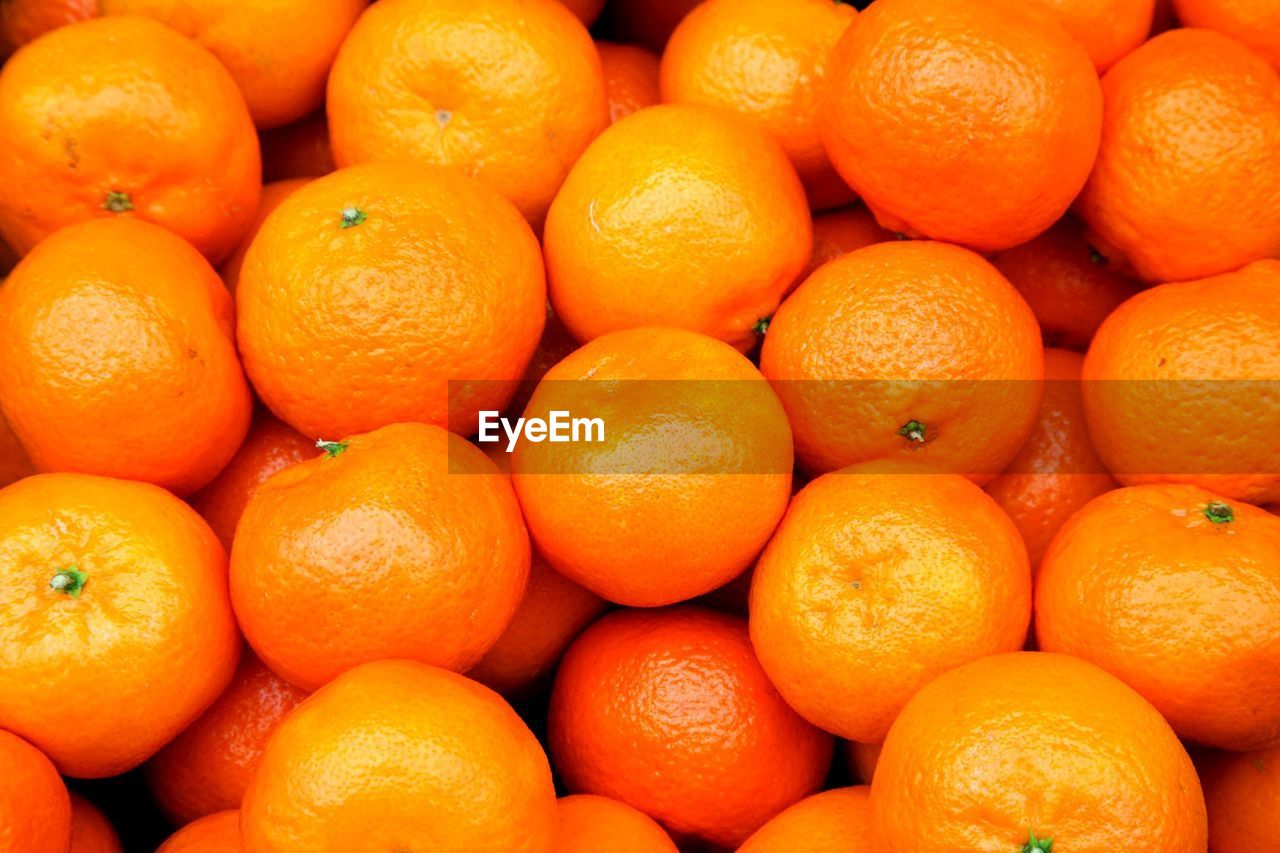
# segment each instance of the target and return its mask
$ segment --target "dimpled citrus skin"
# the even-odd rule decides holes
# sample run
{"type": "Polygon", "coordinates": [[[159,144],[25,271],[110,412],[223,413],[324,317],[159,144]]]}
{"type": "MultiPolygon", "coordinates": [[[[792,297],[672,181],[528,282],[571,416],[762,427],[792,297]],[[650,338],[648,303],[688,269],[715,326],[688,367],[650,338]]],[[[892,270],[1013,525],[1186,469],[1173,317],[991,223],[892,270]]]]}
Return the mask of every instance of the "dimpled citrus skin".
{"type": "Polygon", "coordinates": [[[544,239],[551,299],[560,318],[579,340],[587,341],[611,331],[649,325],[682,327],[715,337],[745,351],[755,344],[757,321],[770,315],[810,256],[812,224],[802,186],[782,149],[751,121],[706,105],[672,104],[642,110],[613,125],[590,146],[574,166],[548,213],[544,239]]]}
{"type": "Polygon", "coordinates": [[[264,184],[257,211],[249,228],[240,242],[233,251],[219,266],[218,270],[227,288],[234,297],[242,267],[249,248],[269,214],[298,189],[310,182],[310,178],[295,178],[264,184]]]}
{"type": "Polygon", "coordinates": [[[752,651],[744,619],[694,607],[659,610],[625,610],[608,615],[590,628],[571,646],[558,673],[548,717],[550,752],[569,790],[610,796],[640,809],[678,835],[690,835],[725,847],[738,845],[776,813],[819,788],[827,772],[833,746],[831,737],[806,723],[786,705],[766,677],[752,651]]]}
{"type": "Polygon", "coordinates": [[[1065,30],[1085,48],[1099,72],[1103,72],[1119,59],[1143,43],[1151,32],[1156,4],[1156,0],[1034,0],[1051,14],[1065,30]]]}
{"type": "Polygon", "coordinates": [[[182,828],[169,837],[155,853],[239,853],[242,849],[240,842],[240,811],[232,810],[209,815],[182,828]]]}
{"type": "Polygon", "coordinates": [[[1028,303],[1039,322],[1046,345],[1085,351],[1100,324],[1123,302],[1138,291],[1140,285],[1116,271],[1115,264],[1087,243],[1081,226],[1073,217],[1066,217],[1043,234],[1026,243],[993,256],[990,261],[1014,286],[1028,303]]]}
{"type": "Polygon", "coordinates": [[[5,853],[67,853],[71,832],[71,807],[66,786],[47,757],[29,743],[6,731],[0,730],[0,852],[5,853]]]}
{"type": "Polygon", "coordinates": [[[226,686],[235,668],[240,644],[226,589],[226,555],[214,534],[193,510],[164,490],[145,484],[78,474],[47,474],[32,477],[0,490],[0,715],[0,727],[25,737],[46,753],[65,775],[88,778],[116,775],[142,763],[199,716],[226,686]],[[51,580],[72,565],[87,577],[77,598],[51,587],[51,580]]]}
{"type": "Polygon", "coordinates": [[[986,486],[986,490],[1014,522],[1026,545],[1031,566],[1037,566],[1054,534],[1073,513],[1093,498],[1119,485],[1106,470],[1093,447],[1087,431],[1079,382],[1084,357],[1069,350],[1045,349],[1045,391],[1037,424],[1031,436],[1007,469],[986,486]]]}
{"type": "Polygon", "coordinates": [[[880,743],[903,705],[917,690],[941,673],[983,656],[1022,648],[1031,613],[1031,577],[1025,548],[1012,522],[987,495],[964,477],[896,463],[873,462],[829,474],[810,483],[797,495],[755,568],[750,597],[750,636],[762,666],[787,702],[813,724],[851,740],[880,743]]]}
{"type": "Polygon", "coordinates": [[[572,640],[607,608],[606,601],[555,571],[535,552],[532,559],[530,576],[523,598],[507,628],[478,664],[466,673],[469,677],[506,696],[518,695],[526,692],[550,673],[572,640]]]}
{"type": "Polygon", "coordinates": [[[1030,433],[1036,418],[1044,367],[1040,332],[1033,314],[1015,290],[986,260],[963,248],[940,243],[911,241],[869,245],[822,266],[787,299],[770,323],[761,354],[761,369],[781,398],[795,435],[797,456],[805,470],[821,473],[877,458],[907,459],[963,474],[980,483],[990,480],[1010,462],[1030,433]],[[904,433],[912,420],[924,427],[919,441],[904,433]]]}
{"type": "Polygon", "coordinates": [[[594,795],[582,794],[563,797],[557,801],[556,853],[596,853],[607,850],[617,853],[677,853],[677,848],[665,831],[651,818],[638,810],[616,800],[594,795]]]}
{"type": "Polygon", "coordinates": [[[330,75],[327,105],[334,153],[340,167],[372,160],[411,158],[457,168],[499,190],[537,229],[570,167],[590,141],[608,124],[608,110],[599,57],[588,32],[564,6],[554,0],[381,0],[361,17],[339,52],[330,75]]]}
{"type": "Polygon", "coordinates": [[[765,824],[738,849],[738,853],[826,853],[837,850],[853,853],[879,853],[873,838],[868,786],[858,786],[829,790],[811,796],[790,807],[765,824]]]}
{"type": "Polygon", "coordinates": [[[538,741],[512,709],[497,694],[462,676],[411,661],[381,661],[358,667],[330,682],[287,717],[270,741],[242,807],[244,853],[348,853],[354,849],[374,853],[552,853],[557,804],[550,769],[538,741]]]}
{"type": "Polygon", "coordinates": [[[254,656],[246,650],[229,686],[206,712],[159,752],[145,767],[147,783],[154,799],[168,818],[176,825],[184,825],[212,813],[238,808],[269,738],[284,717],[306,698],[307,694],[273,673],[254,656]]]}
{"type": "Polygon", "coordinates": [[[1230,271],[1256,260],[1280,256],[1280,74],[1235,40],[1211,31],[1184,29],[1158,35],[1115,65],[1102,80],[1105,107],[1102,140],[1096,165],[1076,207],[1098,239],[1103,255],[1127,260],[1139,277],[1154,282],[1188,280],[1230,271]]]}
{"type": "Polygon", "coordinates": [[[36,465],[41,471],[76,471],[153,482],[185,495],[207,484],[231,458],[248,429],[252,399],[234,349],[231,301],[215,272],[191,246],[157,226],[138,220],[80,222],[51,236],[24,260],[0,290],[0,407],[36,465]]]}
{"type": "Polygon", "coordinates": [[[545,319],[545,278],[537,240],[514,208],[492,190],[452,169],[398,161],[360,165],[320,178],[289,196],[264,222],[245,259],[237,289],[238,337],[245,368],[259,396],[280,418],[308,436],[332,438],[406,421],[430,422],[468,435],[476,429],[476,411],[504,407],[538,342],[545,319]],[[449,380],[479,381],[472,390],[449,392],[449,380]]]}
{"type": "Polygon", "coordinates": [[[1047,16],[993,0],[877,0],[840,39],[828,64],[826,106],[820,110],[826,147],[838,171],[888,229],[992,251],[1018,245],[1044,231],[1064,213],[1088,177],[1098,147],[1102,102],[1096,73],[1085,51],[1047,16]]]}
{"type": "Polygon", "coordinates": [[[752,364],[726,344],[680,329],[648,328],[612,333],[587,344],[546,373],[525,414],[544,418],[556,410],[584,413],[604,421],[604,441],[559,443],[520,441],[512,455],[513,482],[536,547],[553,568],[608,600],[631,606],[659,606],[689,599],[723,585],[745,570],[767,541],[789,501],[793,461],[789,426],[775,395],[752,364]]]}
{"type": "Polygon", "coordinates": [[[66,853],[123,853],[121,842],[114,828],[103,814],[91,803],[74,792],[71,796],[71,843],[66,853]]]}
{"type": "Polygon", "coordinates": [[[189,498],[189,502],[209,524],[229,552],[240,517],[256,489],[273,474],[291,465],[319,455],[314,441],[300,434],[265,412],[259,411],[255,416],[249,432],[236,454],[211,483],[189,498]]]}
{"type": "Polygon", "coordinates": [[[1280,744],[1280,685],[1270,676],[1280,664],[1280,519],[1261,509],[1192,486],[1154,485],[1120,489],[1100,496],[1073,515],[1055,537],[1042,562],[1036,585],[1036,632],[1041,648],[1087,659],[1115,675],[1148,699],[1184,739],[1226,749],[1247,750],[1280,744]],[[1207,516],[1219,501],[1230,508],[1233,519],[1216,521],[1207,516]]]}
{"type": "Polygon", "coordinates": [[[1157,286],[1129,300],[1108,317],[1095,336],[1085,360],[1082,388],[1089,431],[1099,455],[1118,480],[1127,485],[1155,482],[1189,482],[1229,496],[1260,504],[1280,500],[1280,443],[1262,438],[1280,432],[1280,414],[1274,404],[1275,383],[1280,380],[1280,261],[1262,261],[1236,272],[1197,281],[1157,286]]]}
{"type": "Polygon", "coordinates": [[[102,15],[136,15],[154,18],[200,43],[222,62],[238,85],[256,125],[265,128],[281,126],[298,119],[322,106],[327,76],[340,44],[370,0],[256,0],[251,5],[235,0],[99,0],[102,15]]]}
{"type": "Polygon", "coordinates": [[[230,592],[245,636],[267,666],[301,688],[313,689],[359,663],[390,657],[413,658],[462,672],[476,664],[507,627],[525,590],[531,557],[528,538],[510,482],[474,445],[437,427],[406,422],[342,441],[346,448],[284,469],[258,488],[242,516],[232,551],[230,592]]]}
{"type": "Polygon", "coordinates": [[[0,57],[7,56],[19,47],[51,30],[94,16],[98,11],[98,0],[9,0],[0,4],[0,57]]]}
{"type": "MultiPolygon", "coordinates": [[[[224,67],[202,47],[160,23],[139,17],[115,17],[87,21],[59,29],[10,60],[0,74],[0,137],[5,138],[6,156],[0,159],[0,183],[7,189],[0,200],[0,235],[22,255],[57,228],[92,218],[135,217],[155,222],[180,235],[216,264],[231,251],[252,220],[260,190],[260,158],[256,135],[242,96],[224,67]],[[112,210],[112,193],[126,193],[128,208],[121,213],[112,210]]],[[[115,199],[115,208],[125,207],[125,199],[115,199]]]]}
{"type": "Polygon", "coordinates": [[[853,194],[835,171],[824,148],[817,123],[824,68],[832,49],[856,16],[853,6],[827,0],[809,0],[780,4],[773,0],[710,0],[697,6],[676,28],[662,58],[662,94],[666,102],[704,104],[734,111],[754,120],[782,145],[804,184],[813,208],[828,208],[849,202],[853,194]]]}
{"type": "Polygon", "coordinates": [[[1240,41],[1269,62],[1276,70],[1280,72],[1280,5],[1271,0],[1173,0],[1173,6],[1180,21],[1187,27],[1215,30],[1240,41]]]}
{"type": "Polygon", "coordinates": [[[600,56],[611,124],[643,108],[655,105],[661,101],[659,77],[660,73],[660,61],[658,56],[643,48],[633,45],[597,41],[596,46],[600,56]]]}
{"type": "Polygon", "coordinates": [[[1280,831],[1280,747],[1248,753],[1222,753],[1211,758],[1201,774],[1209,817],[1209,848],[1216,853],[1251,853],[1272,843],[1280,831]]]}
{"type": "Polygon", "coordinates": [[[915,853],[930,849],[1002,853],[1023,849],[1032,833],[1066,853],[1112,853],[1139,843],[1162,853],[1204,853],[1207,847],[1204,803],[1193,764],[1167,724],[1149,704],[1118,680],[1090,664],[1062,655],[1021,652],[985,658],[945,674],[924,688],[903,710],[885,743],[871,788],[871,805],[881,853],[915,853]]]}
{"type": "Polygon", "coordinates": [[[329,137],[327,118],[323,109],[293,124],[263,132],[259,134],[263,163],[263,181],[275,182],[298,177],[318,177],[328,174],[336,169],[329,137]]]}

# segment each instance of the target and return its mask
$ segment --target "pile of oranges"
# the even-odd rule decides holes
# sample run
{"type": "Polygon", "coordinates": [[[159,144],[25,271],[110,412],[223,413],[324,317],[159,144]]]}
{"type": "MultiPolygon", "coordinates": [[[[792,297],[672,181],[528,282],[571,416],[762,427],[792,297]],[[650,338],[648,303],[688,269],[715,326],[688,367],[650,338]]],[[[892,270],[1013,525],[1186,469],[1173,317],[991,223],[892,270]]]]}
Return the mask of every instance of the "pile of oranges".
{"type": "Polygon", "coordinates": [[[1280,846],[1280,0],[173,0],[0,0],[0,672],[0,853],[359,853],[1118,853],[1260,853],[1280,846]],[[557,442],[527,431],[485,441],[484,418],[529,426],[568,413],[600,429],[557,442]]]}

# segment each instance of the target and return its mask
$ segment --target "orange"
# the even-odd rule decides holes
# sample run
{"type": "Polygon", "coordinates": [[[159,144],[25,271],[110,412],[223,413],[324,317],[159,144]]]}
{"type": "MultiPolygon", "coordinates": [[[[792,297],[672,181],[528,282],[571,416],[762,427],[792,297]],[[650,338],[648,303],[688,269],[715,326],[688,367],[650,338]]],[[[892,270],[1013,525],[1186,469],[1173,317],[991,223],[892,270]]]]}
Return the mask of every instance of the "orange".
{"type": "Polygon", "coordinates": [[[1194,766],[1171,730],[1151,706],[1117,679],[1082,661],[1061,655],[1021,652],[985,658],[949,672],[926,686],[905,707],[886,740],[871,788],[871,807],[882,853],[914,853],[930,849],[946,850],[1102,853],[1131,849],[1135,843],[1163,853],[1204,853],[1206,845],[1205,809],[1194,766]]]}
{"type": "Polygon", "coordinates": [[[1151,33],[1156,0],[1035,0],[1038,4],[1050,13],[1067,32],[1083,46],[1099,72],[1104,72],[1119,59],[1143,43],[1151,33]]]}
{"type": "Polygon", "coordinates": [[[243,849],[240,842],[240,811],[226,811],[207,816],[184,827],[168,838],[155,853],[240,853],[243,849]]]}
{"type": "Polygon", "coordinates": [[[261,128],[277,127],[298,120],[322,105],[329,69],[345,36],[368,4],[368,0],[259,0],[250,4],[229,0],[99,0],[103,15],[136,15],[154,18],[200,43],[222,62],[238,85],[255,123],[261,128]]]}
{"type": "Polygon", "coordinates": [[[1101,463],[1088,435],[1079,382],[1084,357],[1069,350],[1045,349],[1045,390],[1038,421],[1031,436],[1007,469],[986,486],[986,491],[1014,522],[1026,546],[1031,565],[1037,566],[1055,533],[1071,515],[1095,497],[1118,486],[1101,463]]]}
{"type": "Polygon", "coordinates": [[[263,162],[263,181],[273,182],[302,177],[319,177],[334,171],[336,167],[330,143],[326,113],[322,109],[293,124],[261,132],[259,136],[263,162]]]}
{"type": "Polygon", "coordinates": [[[799,285],[821,266],[839,257],[866,246],[895,239],[894,235],[879,225],[872,214],[865,207],[859,206],[816,214],[813,218],[813,248],[808,266],[796,279],[795,286],[799,285]]]}
{"type": "Polygon", "coordinates": [[[65,775],[94,778],[115,775],[142,763],[199,716],[228,683],[235,668],[240,642],[226,592],[226,555],[211,530],[190,507],[156,486],[78,474],[47,474],[27,478],[0,491],[0,725],[43,750],[65,775]]]}
{"type": "Polygon", "coordinates": [[[4,853],[67,853],[71,835],[72,812],[67,790],[56,769],[41,752],[20,738],[0,729],[0,849],[4,853]]]}
{"type": "Polygon", "coordinates": [[[140,220],[96,220],[68,227],[49,237],[22,262],[0,290],[0,400],[4,415],[40,471],[76,471],[153,482],[185,495],[207,484],[232,457],[248,429],[252,399],[235,351],[231,300],[213,269],[190,245],[161,228],[140,220]]]}
{"type": "Polygon", "coordinates": [[[1076,205],[1106,256],[1129,265],[1139,277],[1149,281],[1183,281],[1227,272],[1263,258],[1280,256],[1280,77],[1274,69],[1240,43],[1218,33],[1204,30],[1175,30],[1156,37],[1115,65],[1102,81],[1105,105],[1102,140],[1095,168],[1076,205]]]}
{"type": "Polygon", "coordinates": [[[457,168],[498,190],[538,229],[568,170],[590,141],[608,124],[608,110],[599,56],[585,27],[557,0],[381,0],[363,15],[341,48],[330,75],[327,106],[334,154],[340,167],[373,160],[409,158],[457,168]]]}
{"type": "Polygon", "coordinates": [[[275,182],[264,185],[260,198],[257,211],[248,231],[238,245],[219,267],[219,272],[230,292],[234,295],[246,254],[267,216],[294,192],[310,182],[310,178],[295,178],[275,182]]]}
{"type": "Polygon", "coordinates": [[[94,0],[7,0],[0,4],[0,57],[4,57],[28,42],[52,30],[93,16],[98,13],[98,3],[94,0]]]}
{"type": "Polygon", "coordinates": [[[77,794],[72,793],[70,798],[71,806],[71,840],[67,853],[123,853],[123,847],[114,828],[103,814],[90,802],[77,794]]]}
{"type": "Polygon", "coordinates": [[[503,633],[480,661],[466,673],[471,678],[506,696],[522,694],[540,682],[550,673],[574,638],[606,609],[606,602],[593,593],[550,568],[542,557],[534,552],[527,587],[513,618],[503,633]]]}
{"type": "Polygon", "coordinates": [[[0,137],[5,138],[6,156],[0,159],[0,183],[7,189],[0,199],[0,235],[21,255],[58,228],[95,218],[140,218],[163,226],[187,240],[215,264],[229,253],[249,226],[260,193],[260,157],[253,125],[239,90],[224,67],[202,47],[163,25],[144,18],[114,17],[90,20],[57,30],[12,58],[0,74],[0,137]]]}
{"type": "Polygon", "coordinates": [[[716,337],[744,351],[755,343],[757,322],[771,315],[811,252],[811,221],[803,189],[782,149],[751,121],[711,107],[681,104],[644,109],[610,127],[587,150],[571,170],[548,215],[544,238],[551,299],[563,323],[580,340],[587,341],[612,331],[648,325],[676,326],[716,337]]]}
{"type": "Polygon", "coordinates": [[[1036,236],[1061,217],[1086,181],[1097,151],[1103,104],[1095,71],[1084,49],[1050,19],[1020,4],[953,0],[877,0],[840,39],[827,66],[827,96],[821,112],[823,138],[834,166],[887,229],[992,251],[1015,246],[1036,236]]]}
{"type": "Polygon", "coordinates": [[[663,99],[668,102],[703,104],[733,111],[755,121],[781,144],[804,184],[812,207],[822,209],[849,203],[853,194],[834,170],[822,143],[818,122],[825,67],[832,50],[856,16],[853,6],[829,0],[801,0],[781,5],[775,0],[710,0],[696,7],[677,27],[663,53],[661,79],[663,99]]]}
{"type": "Polygon", "coordinates": [[[605,0],[558,0],[579,18],[585,25],[590,26],[599,15],[605,4],[605,0]]]}
{"type": "Polygon", "coordinates": [[[159,752],[146,766],[147,783],[154,799],[168,818],[177,825],[184,825],[210,814],[239,807],[268,740],[280,723],[308,695],[268,670],[254,655],[245,652],[229,686],[207,711],[159,752]]]}
{"type": "Polygon", "coordinates": [[[1039,322],[1046,345],[1085,351],[1097,328],[1114,309],[1139,290],[1136,283],[1115,271],[1111,261],[1086,242],[1081,225],[1068,216],[1043,234],[1026,243],[993,256],[990,260],[1024,297],[1039,322]]]}
{"type": "Polygon", "coordinates": [[[607,42],[597,42],[596,46],[600,56],[611,124],[641,109],[660,103],[660,61],[657,55],[641,47],[607,42]]]}
{"type": "Polygon", "coordinates": [[[794,432],[798,459],[805,470],[820,473],[879,458],[907,459],[965,475],[980,483],[990,480],[1011,461],[1034,427],[1044,369],[1039,329],[1029,308],[1013,287],[988,262],[968,250],[947,244],[915,241],[878,244],[859,249],[821,267],[792,294],[772,318],[761,353],[761,369],[781,398],[794,432]]]}
{"type": "Polygon", "coordinates": [[[621,802],[604,797],[582,794],[562,798],[557,801],[557,829],[555,850],[559,853],[595,853],[606,850],[616,853],[677,853],[677,848],[663,829],[647,815],[621,802]]]}
{"type": "Polygon", "coordinates": [[[259,396],[280,418],[308,436],[333,438],[405,421],[429,422],[467,434],[475,431],[477,410],[503,408],[538,343],[545,316],[545,278],[537,239],[515,209],[492,190],[452,169],[401,162],[368,164],[338,171],[295,191],[266,219],[246,255],[237,289],[238,337],[245,368],[259,396]],[[449,391],[450,379],[475,383],[449,391]]]}
{"type": "Polygon", "coordinates": [[[476,664],[506,629],[525,590],[530,560],[528,537],[509,481],[477,448],[437,427],[407,423],[327,444],[325,455],[284,469],[263,483],[250,500],[238,525],[231,555],[231,593],[240,626],[255,651],[270,668],[299,687],[312,690],[359,663],[391,657],[411,658],[463,672],[476,664]]]}
{"type": "Polygon", "coordinates": [[[1280,747],[1248,753],[1230,754],[1225,753],[1215,756],[1202,774],[1202,779],[1208,812],[1210,849],[1216,853],[1247,853],[1266,848],[1280,831],[1280,747]]]}
{"type": "Polygon", "coordinates": [[[1280,261],[1264,261],[1236,272],[1192,282],[1163,285],[1139,294],[1116,310],[1100,328],[1085,359],[1082,387],[1089,430],[1101,459],[1121,483],[1188,482],[1255,504],[1280,500],[1280,444],[1264,438],[1280,432],[1280,413],[1274,403],[1275,380],[1280,380],[1280,261]]]}
{"type": "Polygon", "coordinates": [[[1276,70],[1280,72],[1280,6],[1272,0],[1173,0],[1172,4],[1183,26],[1214,30],[1225,34],[1241,42],[1267,60],[1276,70]]]}
{"type": "Polygon", "coordinates": [[[819,788],[831,759],[832,738],[801,720],[780,698],[754,657],[744,620],[693,606],[664,610],[626,610],[610,614],[588,629],[570,648],[557,675],[548,717],[550,750],[564,782],[571,791],[598,794],[621,800],[660,821],[677,837],[692,836],[720,846],[737,846],[778,812],[819,788]]]}
{"type": "Polygon", "coordinates": [[[879,849],[874,843],[869,802],[869,787],[861,786],[829,790],[806,798],[777,815],[755,833],[738,849],[740,853],[827,853],[838,850],[854,853],[878,853],[879,849]]]}
{"type": "Polygon", "coordinates": [[[879,744],[908,698],[939,674],[982,656],[1021,649],[1031,617],[1031,577],[1025,548],[1009,518],[978,487],[961,476],[895,463],[869,463],[818,478],[796,496],[756,567],[750,597],[750,635],[761,664],[788,704],[815,725],[848,739],[879,744]]]}
{"type": "Polygon", "coordinates": [[[1269,676],[1280,664],[1280,519],[1261,509],[1192,486],[1154,485],[1119,489],[1096,498],[1070,518],[1055,537],[1041,564],[1036,590],[1036,631],[1041,649],[1077,656],[1111,672],[1149,700],[1184,739],[1226,749],[1247,750],[1280,744],[1280,686],[1269,676]]]}
{"type": "Polygon", "coordinates": [[[261,410],[256,414],[247,436],[234,457],[212,482],[190,498],[189,502],[205,519],[229,552],[240,517],[257,488],[277,471],[321,454],[314,442],[261,410]]]}
{"type": "Polygon", "coordinates": [[[36,472],[26,452],[0,412],[0,488],[36,472]]]}
{"type": "Polygon", "coordinates": [[[514,711],[492,691],[459,675],[411,661],[379,661],[353,669],[322,688],[285,719],[269,743],[242,806],[242,829],[246,853],[344,853],[359,850],[453,853],[551,853],[557,808],[550,770],[539,743],[514,711]]]}
{"type": "Polygon", "coordinates": [[[749,361],[724,343],[680,329],[648,328],[612,333],[587,344],[550,370],[534,394],[524,416],[548,419],[553,411],[589,414],[604,424],[603,440],[559,443],[520,441],[512,454],[513,482],[534,542],[551,567],[606,599],[630,606],[659,606],[692,598],[723,585],[746,569],[762,548],[785,510],[790,494],[792,463],[791,437],[784,412],[772,390],[749,361]]]}
{"type": "Polygon", "coordinates": [[[608,5],[606,20],[612,24],[612,29],[620,33],[629,41],[634,41],[660,54],[670,36],[683,17],[703,0],[612,0],[608,5]]]}
{"type": "Polygon", "coordinates": [[[867,744],[855,742],[845,742],[845,749],[846,762],[852,776],[865,784],[871,784],[882,747],[882,744],[867,744]]]}

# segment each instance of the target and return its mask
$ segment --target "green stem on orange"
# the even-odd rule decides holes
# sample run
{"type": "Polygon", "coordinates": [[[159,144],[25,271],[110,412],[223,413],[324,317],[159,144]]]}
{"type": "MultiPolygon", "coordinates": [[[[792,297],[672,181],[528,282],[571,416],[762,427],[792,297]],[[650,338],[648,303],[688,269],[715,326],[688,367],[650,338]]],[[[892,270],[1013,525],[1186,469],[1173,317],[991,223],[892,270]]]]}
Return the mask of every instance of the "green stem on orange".
{"type": "Polygon", "coordinates": [[[925,439],[927,428],[925,424],[914,419],[899,427],[898,434],[912,441],[923,443],[925,439]]]}
{"type": "Polygon", "coordinates": [[[1109,259],[1099,251],[1095,246],[1088,245],[1090,262],[1096,265],[1104,265],[1108,263],[1109,259]]]}
{"type": "Polygon", "coordinates": [[[1204,516],[1214,524],[1220,524],[1229,523],[1234,520],[1234,513],[1231,507],[1224,502],[1215,501],[1207,504],[1203,511],[1204,516]]]}
{"type": "Polygon", "coordinates": [[[1034,832],[1029,832],[1029,841],[1022,847],[1022,853],[1051,853],[1052,850],[1053,838],[1038,839],[1034,832]]]}
{"type": "Polygon", "coordinates": [[[78,570],[77,566],[73,564],[55,573],[48,586],[56,591],[61,592],[72,598],[79,598],[84,587],[87,582],[87,574],[78,570]]]}
{"type": "Polygon", "coordinates": [[[766,334],[773,318],[771,316],[761,318],[752,326],[752,330],[756,335],[761,336],[766,334]]]}
{"type": "Polygon", "coordinates": [[[322,439],[317,441],[315,446],[327,454],[326,458],[333,458],[339,456],[348,449],[349,442],[341,442],[327,441],[322,439]]]}
{"type": "Polygon", "coordinates": [[[367,214],[363,211],[354,207],[344,208],[341,214],[341,227],[345,230],[359,225],[367,220],[367,214]]]}
{"type": "Polygon", "coordinates": [[[115,213],[121,213],[134,210],[134,206],[132,202],[131,197],[128,193],[117,191],[107,191],[105,200],[101,206],[102,209],[115,213]]]}

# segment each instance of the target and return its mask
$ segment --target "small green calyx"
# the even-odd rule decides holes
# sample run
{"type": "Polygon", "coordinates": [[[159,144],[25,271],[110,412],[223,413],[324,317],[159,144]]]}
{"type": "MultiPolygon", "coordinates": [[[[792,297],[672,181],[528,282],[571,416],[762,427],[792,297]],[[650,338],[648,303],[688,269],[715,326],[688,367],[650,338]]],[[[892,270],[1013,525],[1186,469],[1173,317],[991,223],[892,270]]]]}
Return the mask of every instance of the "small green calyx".
{"type": "Polygon", "coordinates": [[[348,449],[349,442],[338,442],[322,440],[318,440],[315,446],[326,453],[326,458],[334,458],[340,455],[348,449]]]}
{"type": "Polygon", "coordinates": [[[341,227],[345,230],[359,225],[363,223],[367,220],[367,214],[363,211],[353,207],[343,209],[341,216],[341,227]]]}
{"type": "Polygon", "coordinates": [[[134,206],[128,193],[116,191],[110,191],[106,193],[106,198],[100,208],[115,213],[121,213],[134,210],[134,206]]]}
{"type": "Polygon", "coordinates": [[[1109,262],[1109,258],[1101,253],[1096,247],[1088,245],[1090,262],[1096,265],[1105,265],[1109,262]]]}
{"type": "Polygon", "coordinates": [[[760,318],[752,327],[752,331],[758,336],[764,336],[767,332],[772,320],[772,316],[760,318]]]}
{"type": "Polygon", "coordinates": [[[1204,516],[1210,521],[1215,524],[1223,524],[1232,522],[1234,519],[1234,513],[1231,507],[1227,503],[1215,501],[1207,504],[1203,511],[1204,516]]]}
{"type": "Polygon", "coordinates": [[[87,574],[78,570],[74,564],[57,572],[50,581],[49,585],[51,589],[63,593],[71,598],[79,598],[84,587],[87,582],[87,574]]]}
{"type": "Polygon", "coordinates": [[[898,431],[899,435],[904,437],[911,441],[920,443],[924,443],[927,428],[925,424],[913,419],[900,427],[898,431]]]}
{"type": "Polygon", "coordinates": [[[1022,853],[1051,853],[1052,850],[1053,838],[1038,839],[1033,831],[1029,835],[1029,841],[1022,847],[1022,853]]]}

